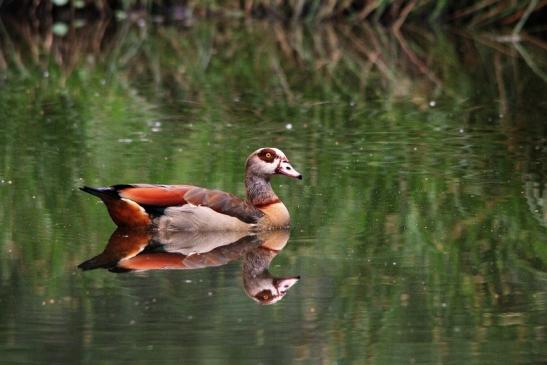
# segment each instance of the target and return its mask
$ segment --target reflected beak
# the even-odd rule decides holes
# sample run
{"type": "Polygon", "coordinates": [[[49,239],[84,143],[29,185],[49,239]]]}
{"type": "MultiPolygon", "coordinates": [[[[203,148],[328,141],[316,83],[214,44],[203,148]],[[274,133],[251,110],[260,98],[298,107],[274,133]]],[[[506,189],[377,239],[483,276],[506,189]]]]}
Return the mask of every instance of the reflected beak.
{"type": "Polygon", "coordinates": [[[279,174],[286,175],[286,176],[302,180],[302,175],[292,167],[290,163],[287,161],[281,161],[277,168],[276,169],[276,173],[279,174]]]}
{"type": "Polygon", "coordinates": [[[300,280],[300,276],[294,276],[290,277],[282,278],[276,280],[276,285],[280,290],[285,292],[287,291],[295,284],[300,280]]]}
{"type": "Polygon", "coordinates": [[[278,296],[283,297],[288,291],[288,290],[300,280],[300,276],[291,276],[293,277],[279,278],[274,279],[274,285],[278,291],[278,296]]]}

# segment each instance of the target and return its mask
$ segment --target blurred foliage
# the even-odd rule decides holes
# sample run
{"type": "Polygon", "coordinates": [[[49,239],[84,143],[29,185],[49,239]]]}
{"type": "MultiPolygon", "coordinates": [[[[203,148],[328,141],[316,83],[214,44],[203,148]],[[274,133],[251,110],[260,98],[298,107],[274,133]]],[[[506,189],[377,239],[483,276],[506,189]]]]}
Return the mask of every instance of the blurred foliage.
{"type": "Polygon", "coordinates": [[[519,34],[526,25],[544,25],[546,0],[513,1],[497,0],[468,0],[464,1],[430,0],[299,0],[292,1],[236,0],[225,1],[213,0],[207,1],[177,0],[5,0],[0,3],[0,10],[5,12],[30,16],[38,20],[51,15],[64,18],[79,14],[89,17],[99,16],[105,18],[115,16],[119,18],[133,18],[152,17],[157,21],[181,21],[188,24],[194,22],[196,18],[211,17],[254,17],[280,20],[288,22],[340,20],[354,24],[366,22],[387,24],[399,29],[405,22],[416,24],[431,23],[462,24],[471,28],[496,27],[512,27],[515,34],[519,34]]]}
{"type": "Polygon", "coordinates": [[[518,48],[489,34],[449,34],[409,27],[402,33],[369,26],[284,27],[275,23],[201,22],[189,28],[134,21],[69,22],[65,33],[56,35],[52,26],[6,20],[0,33],[0,272],[0,345],[6,359],[23,361],[39,357],[50,362],[111,359],[139,362],[208,359],[214,364],[225,358],[240,364],[247,354],[266,363],[288,363],[292,358],[304,363],[396,363],[413,360],[418,363],[531,363],[541,360],[544,338],[546,239],[546,112],[545,53],[541,41],[525,35],[518,48]],[[280,146],[305,177],[303,184],[278,178],[273,183],[294,217],[293,239],[273,263],[304,277],[280,305],[265,310],[230,288],[238,285],[238,268],[231,266],[218,271],[186,273],[185,279],[210,285],[188,285],[177,272],[115,277],[105,273],[82,275],[75,272],[75,265],[101,251],[113,228],[103,206],[76,190],[78,186],[129,182],[194,183],[243,194],[243,162],[249,152],[262,145],[280,146]],[[248,354],[238,350],[251,344],[248,354]]]}

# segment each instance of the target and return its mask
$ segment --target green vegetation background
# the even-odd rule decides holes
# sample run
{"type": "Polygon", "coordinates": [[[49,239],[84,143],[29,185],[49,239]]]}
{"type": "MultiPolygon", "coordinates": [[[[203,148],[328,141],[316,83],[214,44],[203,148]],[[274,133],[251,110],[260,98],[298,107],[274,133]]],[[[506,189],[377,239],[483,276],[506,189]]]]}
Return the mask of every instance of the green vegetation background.
{"type": "MultiPolygon", "coordinates": [[[[333,283],[302,288],[302,300],[289,314],[305,323],[311,306],[318,316],[336,313],[313,343],[331,359],[363,356],[362,344],[401,341],[396,330],[400,322],[423,329],[430,341],[439,344],[455,335],[446,329],[456,324],[471,330],[439,354],[437,348],[424,352],[427,356],[460,362],[470,353],[468,337],[479,343],[485,339],[512,338],[516,347],[528,349],[527,359],[540,359],[542,338],[536,334],[545,306],[546,221],[545,184],[545,51],[531,35],[516,45],[496,41],[490,34],[445,33],[413,28],[394,34],[376,26],[325,25],[314,27],[257,22],[242,23],[200,22],[186,29],[127,21],[71,24],[61,36],[26,23],[7,21],[2,25],[0,68],[0,243],[2,344],[32,344],[17,331],[20,321],[17,313],[36,313],[28,319],[55,318],[70,329],[61,343],[77,332],[81,352],[90,343],[98,345],[109,318],[98,318],[105,311],[96,293],[111,294],[125,284],[106,275],[88,275],[80,283],[74,266],[101,250],[113,226],[101,205],[77,190],[77,186],[127,182],[194,183],[243,194],[242,164],[248,152],[263,144],[281,146],[306,177],[305,185],[276,180],[276,187],[294,216],[293,242],[278,259],[281,265],[297,264],[309,276],[330,273],[333,283]],[[507,316],[503,309],[521,300],[528,310],[516,317],[507,316]],[[315,295],[329,290],[336,291],[328,307],[315,295]],[[420,317],[407,317],[409,308],[420,309],[420,317]],[[59,306],[42,305],[54,297],[59,306]],[[344,267],[348,255],[358,257],[344,267]]],[[[205,307],[173,298],[178,310],[204,317],[224,305],[220,297],[205,307]]],[[[183,290],[175,275],[155,276],[158,296],[183,290]]],[[[113,312],[130,319],[143,315],[130,298],[123,298],[113,312]]],[[[378,348],[375,354],[379,362],[392,351],[404,358],[412,348],[378,348]]],[[[130,335],[135,343],[144,343],[146,324],[130,335]]],[[[144,353],[142,361],[171,354],[144,353]]],[[[492,348],[473,349],[477,360],[492,348]]],[[[221,333],[233,324],[219,320],[221,333]]],[[[269,322],[282,315],[272,310],[269,322]]],[[[258,316],[256,307],[248,316],[258,316]]]]}

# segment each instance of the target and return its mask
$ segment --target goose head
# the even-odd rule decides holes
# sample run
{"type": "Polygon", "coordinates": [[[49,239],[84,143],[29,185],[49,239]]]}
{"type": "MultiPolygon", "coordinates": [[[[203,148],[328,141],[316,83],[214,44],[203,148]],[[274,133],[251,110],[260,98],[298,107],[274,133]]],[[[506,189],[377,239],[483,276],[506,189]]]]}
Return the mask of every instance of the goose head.
{"type": "Polygon", "coordinates": [[[300,276],[295,276],[276,278],[271,275],[268,271],[267,271],[257,276],[252,276],[248,277],[244,272],[244,288],[247,295],[256,302],[262,304],[274,304],[281,300],[287,293],[289,289],[299,281],[300,276]]]}
{"type": "Polygon", "coordinates": [[[276,148],[267,147],[265,148],[261,148],[252,153],[248,158],[246,164],[246,171],[247,175],[261,177],[267,180],[273,175],[279,174],[302,180],[302,176],[298,171],[294,169],[285,155],[282,151],[276,148]]]}

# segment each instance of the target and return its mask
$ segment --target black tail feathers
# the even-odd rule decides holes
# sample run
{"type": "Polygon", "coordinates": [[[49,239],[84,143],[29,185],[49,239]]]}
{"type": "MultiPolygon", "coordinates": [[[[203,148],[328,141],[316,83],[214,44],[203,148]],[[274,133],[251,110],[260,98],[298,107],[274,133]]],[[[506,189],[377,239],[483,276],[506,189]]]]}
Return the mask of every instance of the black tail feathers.
{"type": "Polygon", "coordinates": [[[80,270],[85,271],[99,269],[99,268],[106,269],[112,272],[117,273],[121,273],[130,272],[134,270],[122,268],[116,267],[119,261],[115,260],[109,259],[102,254],[99,255],[79,264],[78,267],[80,270]]]}
{"type": "Polygon", "coordinates": [[[107,198],[119,199],[120,197],[117,190],[111,187],[104,187],[96,188],[85,186],[84,187],[80,187],[80,191],[81,190],[92,195],[94,195],[102,199],[107,198]]]}
{"type": "Polygon", "coordinates": [[[78,265],[78,268],[84,271],[91,270],[99,268],[109,268],[115,266],[118,262],[114,260],[110,260],[107,258],[102,254],[85,261],[78,265]]]}

